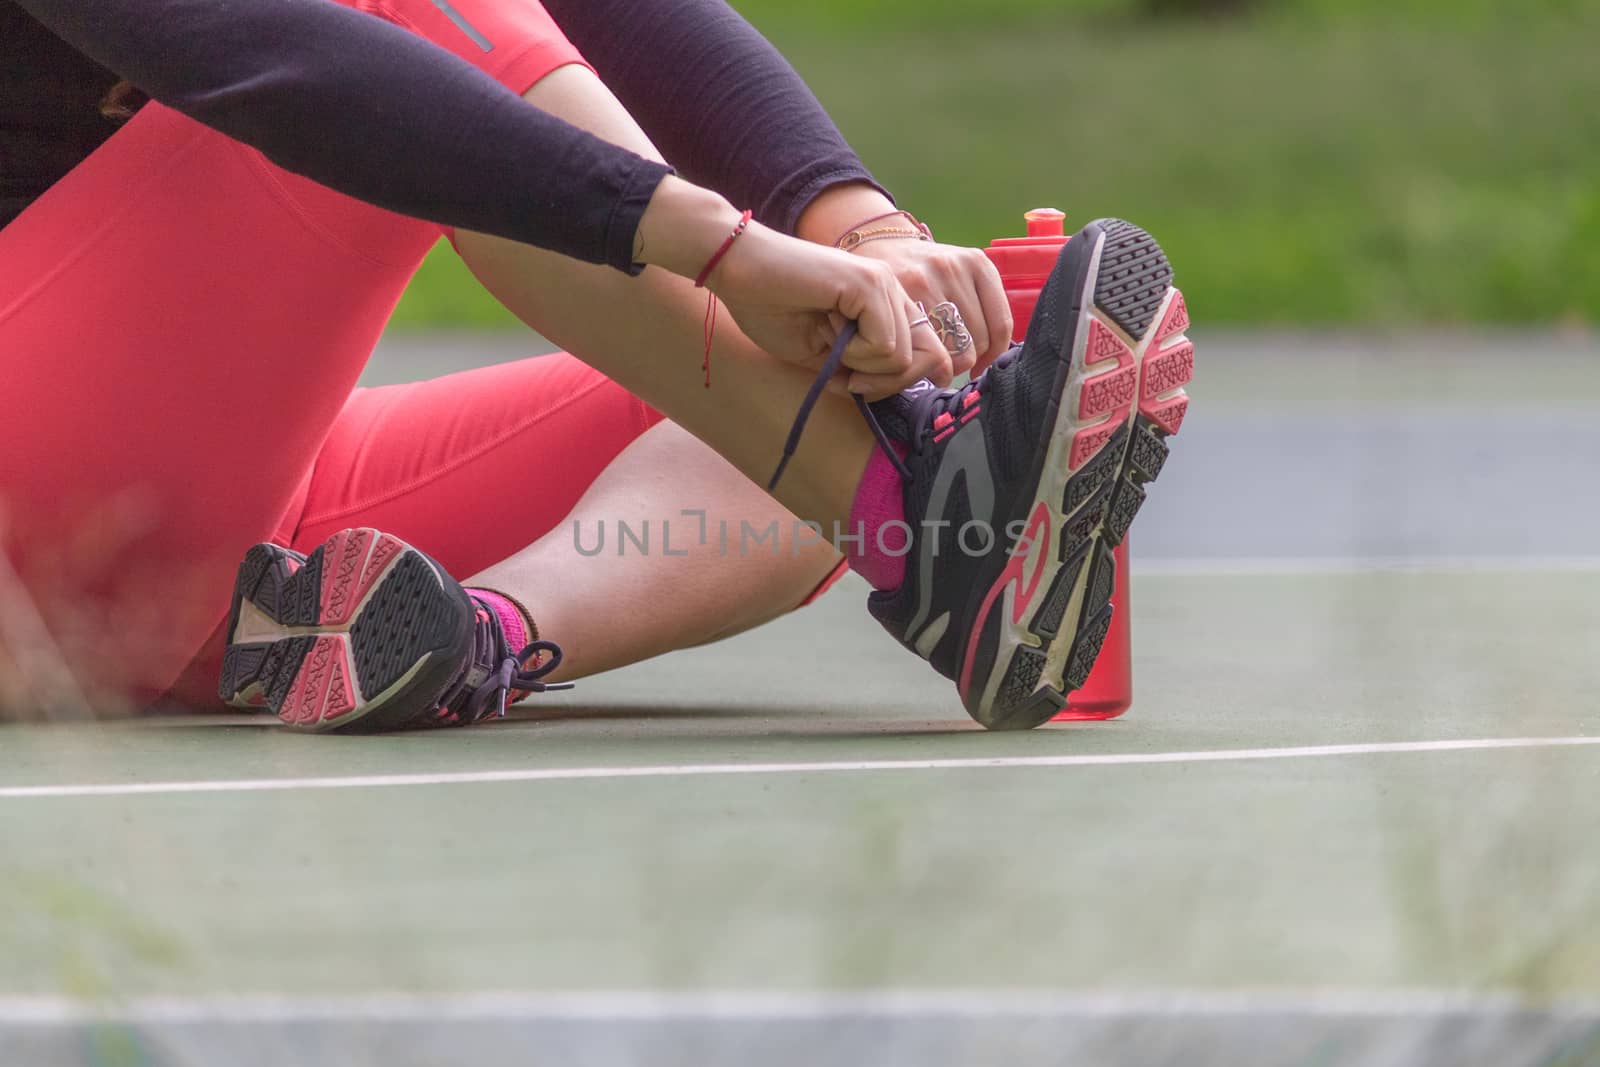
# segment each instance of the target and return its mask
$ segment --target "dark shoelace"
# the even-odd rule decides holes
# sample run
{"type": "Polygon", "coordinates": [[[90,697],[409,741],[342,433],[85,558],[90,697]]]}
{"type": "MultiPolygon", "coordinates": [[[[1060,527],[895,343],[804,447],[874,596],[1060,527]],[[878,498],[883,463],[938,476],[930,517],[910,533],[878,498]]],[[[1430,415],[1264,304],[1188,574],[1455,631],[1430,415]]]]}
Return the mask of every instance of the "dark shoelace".
{"type": "MultiPolygon", "coordinates": [[[[769,492],[774,490],[797,448],[808,420],[826,385],[840,370],[845,349],[858,332],[856,321],[849,321],[841,332],[797,412],[780,461],[767,486],[769,492]]],[[[1008,366],[1021,346],[1014,346],[999,357],[984,372],[957,390],[928,390],[932,398],[926,402],[937,408],[930,415],[958,406],[967,394],[974,391],[981,392],[986,388],[990,371],[1008,366]]],[[[858,409],[873,433],[878,445],[904,481],[910,482],[913,475],[870,406],[861,395],[851,393],[858,409]]],[[[928,412],[921,412],[913,421],[918,430],[909,445],[919,453],[933,434],[932,417],[923,418],[928,412]]]]}
{"type": "Polygon", "coordinates": [[[541,692],[571,689],[573,683],[546,683],[541,680],[559,667],[564,657],[561,648],[553,642],[541,640],[530,643],[513,656],[505,656],[490,677],[472,691],[461,712],[468,723],[475,723],[492,714],[501,717],[505,716],[507,700],[512,691],[541,692]],[[550,659],[531,669],[525,666],[529,658],[539,653],[547,653],[550,659]]]}
{"type": "MultiPolygon", "coordinates": [[[[827,384],[841,368],[845,349],[858,332],[858,323],[852,320],[846,323],[803,400],[794,420],[779,463],[767,486],[769,492],[774,490],[796,450],[810,416],[827,384]]],[[[889,458],[903,478],[909,481],[911,473],[891,444],[890,439],[862,395],[851,393],[858,409],[874,434],[879,446],[889,458]]]]}
{"type": "Polygon", "coordinates": [[[478,723],[486,718],[505,715],[507,699],[513,691],[544,692],[574,688],[571,683],[547,683],[542,680],[561,665],[564,656],[559,645],[549,641],[535,640],[513,655],[505,642],[504,634],[492,613],[474,600],[478,610],[471,661],[451,687],[441,697],[433,710],[421,718],[415,725],[443,726],[478,723]],[[530,668],[526,665],[530,657],[547,653],[548,660],[530,668]],[[484,680],[469,688],[469,680],[476,675],[484,680]]]}

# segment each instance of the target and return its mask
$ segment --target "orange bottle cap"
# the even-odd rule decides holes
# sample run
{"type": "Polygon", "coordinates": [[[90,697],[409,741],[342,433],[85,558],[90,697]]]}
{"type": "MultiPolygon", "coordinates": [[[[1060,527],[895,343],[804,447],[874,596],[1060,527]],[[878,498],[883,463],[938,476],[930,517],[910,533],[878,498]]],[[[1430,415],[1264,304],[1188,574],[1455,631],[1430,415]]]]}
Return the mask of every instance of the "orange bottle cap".
{"type": "Polygon", "coordinates": [[[1064,227],[1066,216],[1064,212],[1053,208],[1042,208],[1029,211],[1024,215],[1027,225],[1027,237],[1059,237],[1065,235],[1064,227]]]}

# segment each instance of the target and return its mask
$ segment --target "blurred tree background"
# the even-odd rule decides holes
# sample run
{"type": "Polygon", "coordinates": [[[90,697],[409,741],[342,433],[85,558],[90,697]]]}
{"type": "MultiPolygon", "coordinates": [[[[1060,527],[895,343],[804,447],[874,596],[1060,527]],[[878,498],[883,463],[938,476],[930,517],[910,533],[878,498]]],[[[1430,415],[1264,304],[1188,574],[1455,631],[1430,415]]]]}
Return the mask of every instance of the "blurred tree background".
{"type": "MultiPolygon", "coordinates": [[[[794,61],[878,176],[946,241],[975,244],[1019,232],[1023,209],[1059,205],[1076,224],[1101,215],[1125,215],[1155,231],[1172,255],[1192,304],[1207,322],[1365,326],[1496,323],[1589,324],[1600,313],[1600,0],[915,0],[733,0],[794,61]]],[[[401,325],[503,325],[508,321],[444,249],[429,260],[398,316],[401,325]]]]}

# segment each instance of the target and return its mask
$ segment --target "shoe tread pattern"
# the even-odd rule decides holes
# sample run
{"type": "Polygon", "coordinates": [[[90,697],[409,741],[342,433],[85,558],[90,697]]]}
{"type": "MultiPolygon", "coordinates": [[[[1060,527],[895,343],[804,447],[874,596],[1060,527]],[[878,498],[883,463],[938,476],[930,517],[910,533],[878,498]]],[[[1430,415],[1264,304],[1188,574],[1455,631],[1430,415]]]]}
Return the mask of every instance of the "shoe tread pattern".
{"type": "Polygon", "coordinates": [[[450,647],[459,621],[460,608],[442,587],[430,564],[413,550],[399,557],[364,606],[350,629],[355,665],[361,691],[371,698],[385,690],[431,652],[450,647]]]}
{"type": "Polygon", "coordinates": [[[1089,464],[1070,479],[1063,495],[1062,514],[1070,517],[1089,499],[1095,495],[1117,472],[1126,448],[1127,426],[1122,426],[1108,439],[1099,453],[1089,464]]]}
{"type": "Polygon", "coordinates": [[[1087,545],[1075,558],[1065,562],[1058,572],[1043,606],[1036,615],[1030,627],[1031,631],[1045,640],[1053,640],[1059,632],[1061,620],[1064,616],[1087,556],[1087,545]]]}
{"type": "Polygon", "coordinates": [[[1134,224],[1118,219],[1108,219],[1101,222],[1105,235],[1094,296],[1095,304],[1131,337],[1137,340],[1143,337],[1161,306],[1171,285],[1173,274],[1169,262],[1154,238],[1134,224]]]}
{"type": "MultiPolygon", "coordinates": [[[[248,602],[269,619],[287,626],[313,625],[317,622],[316,585],[317,568],[308,563],[290,574],[287,550],[269,544],[257,544],[248,551],[238,570],[226,634],[233,635],[244,603],[248,602]]],[[[225,703],[237,700],[244,691],[259,683],[268,697],[268,705],[275,714],[280,705],[273,703],[272,693],[284,694],[309,644],[282,641],[227,646],[218,691],[225,703]],[[278,673],[287,669],[287,674],[280,680],[278,673]]]]}
{"type": "Polygon", "coordinates": [[[298,636],[274,642],[263,666],[263,678],[267,696],[267,706],[275,714],[279,714],[287,701],[290,691],[303,663],[315,644],[316,638],[309,636],[298,636]]]}
{"type": "Polygon", "coordinates": [[[1069,692],[1082,688],[1090,674],[1108,633],[1114,609],[1108,604],[1103,608],[1079,631],[1069,656],[1065,676],[1065,688],[1069,692]]]}

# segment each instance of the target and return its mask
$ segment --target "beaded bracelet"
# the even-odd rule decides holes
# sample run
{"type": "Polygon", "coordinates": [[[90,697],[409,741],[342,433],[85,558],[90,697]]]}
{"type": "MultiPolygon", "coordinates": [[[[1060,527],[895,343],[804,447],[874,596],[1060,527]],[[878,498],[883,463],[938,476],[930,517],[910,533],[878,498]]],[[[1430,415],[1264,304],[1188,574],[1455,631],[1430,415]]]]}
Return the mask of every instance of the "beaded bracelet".
{"type": "Polygon", "coordinates": [[[862,221],[851,227],[834,243],[835,247],[849,252],[868,240],[894,238],[916,239],[930,242],[934,240],[930,227],[918,220],[909,211],[897,210],[878,215],[862,221]],[[902,217],[911,223],[911,228],[887,226],[869,229],[874,223],[888,219],[902,217]]]}

